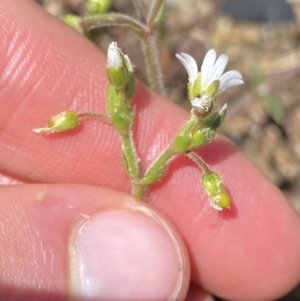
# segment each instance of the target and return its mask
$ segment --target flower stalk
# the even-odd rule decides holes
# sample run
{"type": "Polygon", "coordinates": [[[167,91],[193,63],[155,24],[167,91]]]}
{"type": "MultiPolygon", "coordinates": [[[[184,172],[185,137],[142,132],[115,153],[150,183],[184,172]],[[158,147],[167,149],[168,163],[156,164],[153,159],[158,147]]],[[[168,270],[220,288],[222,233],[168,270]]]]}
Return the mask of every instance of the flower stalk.
{"type": "Polygon", "coordinates": [[[112,42],[108,48],[107,61],[107,74],[109,81],[107,92],[107,110],[112,124],[121,136],[122,140],[123,161],[125,170],[131,179],[133,184],[132,194],[139,198],[143,198],[143,190],[139,183],[139,180],[141,175],[140,164],[140,160],[137,153],[133,137],[132,127],[134,122],[134,110],[130,102],[131,97],[134,93],[135,89],[134,71],[128,56],[124,55],[118,47],[116,42],[112,42]]]}
{"type": "Polygon", "coordinates": [[[156,33],[152,33],[147,36],[147,37],[143,39],[141,44],[145,62],[147,79],[149,86],[155,91],[161,94],[161,95],[165,95],[165,90],[163,80],[163,76],[161,68],[161,66],[159,58],[159,53],[157,45],[157,38],[156,33]]]}

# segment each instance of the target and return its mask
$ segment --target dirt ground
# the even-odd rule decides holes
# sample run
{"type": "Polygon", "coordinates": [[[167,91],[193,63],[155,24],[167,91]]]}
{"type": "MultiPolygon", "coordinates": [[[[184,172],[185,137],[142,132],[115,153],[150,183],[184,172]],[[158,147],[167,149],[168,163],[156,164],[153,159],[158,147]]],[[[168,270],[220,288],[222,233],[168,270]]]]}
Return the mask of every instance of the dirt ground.
{"type": "MultiPolygon", "coordinates": [[[[225,53],[229,56],[229,69],[235,69],[241,72],[246,83],[242,86],[238,86],[223,95],[218,101],[220,107],[223,103],[228,102],[228,112],[221,131],[240,147],[244,152],[264,174],[280,188],[300,215],[300,128],[299,124],[300,116],[300,61],[299,40],[300,36],[299,1],[293,0],[294,19],[279,21],[266,20],[254,21],[236,20],[222,12],[222,1],[198,0],[176,1],[168,1],[168,6],[159,39],[161,60],[164,72],[164,79],[167,89],[167,96],[173,101],[187,110],[191,108],[186,96],[186,86],[187,78],[186,71],[174,57],[174,53],[185,52],[189,53],[201,62],[208,48],[215,48],[218,54],[225,53]]],[[[132,58],[136,67],[137,75],[141,80],[145,81],[144,67],[139,43],[134,35],[130,33],[127,29],[114,27],[97,30],[94,40],[101,48],[106,49],[111,37],[118,41],[124,51],[132,58]]],[[[83,14],[82,6],[83,0],[36,0],[48,11],[57,16],[67,13],[83,14]]],[[[110,10],[134,15],[134,9],[130,1],[114,0],[110,10]]],[[[300,289],[296,290],[282,300],[300,300],[300,289]]]]}

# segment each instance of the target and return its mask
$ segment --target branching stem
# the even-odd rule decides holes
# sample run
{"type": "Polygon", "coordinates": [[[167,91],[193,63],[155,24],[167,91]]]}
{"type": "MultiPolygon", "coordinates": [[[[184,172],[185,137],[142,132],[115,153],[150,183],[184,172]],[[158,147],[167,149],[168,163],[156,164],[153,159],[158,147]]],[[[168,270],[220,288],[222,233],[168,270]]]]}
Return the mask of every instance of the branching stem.
{"type": "Polygon", "coordinates": [[[82,113],[79,113],[77,114],[78,118],[83,119],[87,118],[91,118],[100,119],[100,120],[108,123],[112,123],[111,122],[108,116],[106,116],[101,114],[90,112],[86,112],[82,113]]]}

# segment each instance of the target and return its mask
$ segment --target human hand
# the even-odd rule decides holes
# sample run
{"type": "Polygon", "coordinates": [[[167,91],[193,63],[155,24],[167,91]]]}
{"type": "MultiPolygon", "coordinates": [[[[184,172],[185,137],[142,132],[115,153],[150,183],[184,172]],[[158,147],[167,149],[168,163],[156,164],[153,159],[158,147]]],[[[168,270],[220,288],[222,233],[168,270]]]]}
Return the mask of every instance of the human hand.
{"type": "MultiPolygon", "coordinates": [[[[232,198],[232,210],[219,212],[212,209],[199,183],[201,173],[187,158],[180,156],[173,161],[165,178],[151,187],[148,205],[135,200],[127,194],[130,190],[130,182],[122,167],[119,136],[111,126],[91,119],[73,131],[50,136],[38,136],[31,130],[44,124],[48,117],[69,108],[81,111],[105,113],[106,73],[105,69],[106,59],[90,42],[45,12],[30,0],[1,0],[1,45],[0,54],[1,85],[0,90],[0,169],[4,175],[29,183],[42,184],[0,187],[0,225],[2,233],[0,237],[0,295],[7,300],[65,300],[70,290],[86,296],[89,291],[95,300],[115,300],[118,292],[132,288],[129,300],[150,300],[160,300],[171,294],[177,282],[179,290],[178,301],[185,295],[189,278],[185,249],[176,231],[157,212],[161,213],[177,227],[187,247],[191,263],[191,280],[193,284],[186,300],[203,300],[208,297],[204,290],[230,300],[272,300],[287,292],[299,281],[300,259],[300,220],[279,191],[260,174],[238,149],[224,138],[218,137],[199,152],[212,167],[221,174],[232,198]],[[108,294],[101,298],[101,276],[108,284],[108,294]],[[84,284],[80,293],[80,274],[77,267],[84,263],[81,280],[84,284]],[[142,251],[138,243],[143,239],[149,246],[142,251]],[[128,246],[128,234],[131,239],[135,233],[135,242],[128,246]],[[126,268],[126,282],[115,281],[121,278],[126,268]],[[152,276],[153,282],[146,277],[146,270],[152,276]],[[75,273],[70,278],[70,269],[75,273]],[[122,249],[117,242],[124,244],[122,249]],[[124,263],[120,271],[120,262],[124,263]]],[[[148,165],[170,140],[188,115],[181,109],[159,97],[140,84],[134,99],[137,113],[136,141],[138,150],[143,162],[148,165]]]]}

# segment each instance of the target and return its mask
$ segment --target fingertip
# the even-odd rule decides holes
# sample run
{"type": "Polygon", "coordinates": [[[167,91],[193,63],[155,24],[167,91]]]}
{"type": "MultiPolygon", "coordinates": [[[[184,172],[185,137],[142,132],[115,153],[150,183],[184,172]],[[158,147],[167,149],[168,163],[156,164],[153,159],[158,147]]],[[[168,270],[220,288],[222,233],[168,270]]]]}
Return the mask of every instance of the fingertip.
{"type": "Polygon", "coordinates": [[[139,205],[130,207],[112,209],[88,216],[76,226],[70,241],[71,283],[71,290],[77,297],[88,298],[99,298],[103,300],[140,300],[144,299],[155,300],[181,300],[186,288],[186,281],[188,277],[186,253],[182,249],[170,228],[160,216],[148,207],[139,205]]]}
{"type": "MultiPolygon", "coordinates": [[[[21,295],[31,290],[36,291],[35,300],[44,292],[44,298],[53,293],[64,300],[71,296],[76,300],[183,300],[187,292],[190,278],[189,260],[185,246],[174,227],[163,217],[149,206],[134,199],[130,196],[111,190],[87,186],[73,185],[22,185],[0,189],[0,201],[7,201],[6,205],[1,203],[1,227],[5,234],[0,240],[0,256],[5,264],[0,272],[0,287],[7,282],[21,295]],[[14,225],[8,217],[14,215],[14,225]],[[22,251],[22,258],[18,255],[22,251]]],[[[3,290],[8,299],[13,292],[3,290]]]]}

